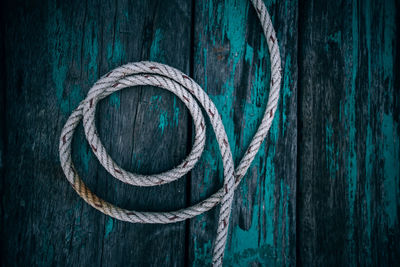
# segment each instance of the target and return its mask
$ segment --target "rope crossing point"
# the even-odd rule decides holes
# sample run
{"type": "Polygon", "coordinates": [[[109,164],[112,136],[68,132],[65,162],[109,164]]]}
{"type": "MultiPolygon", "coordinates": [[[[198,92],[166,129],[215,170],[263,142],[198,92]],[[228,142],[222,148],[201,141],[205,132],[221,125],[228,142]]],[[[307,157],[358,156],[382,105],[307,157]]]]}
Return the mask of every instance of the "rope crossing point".
{"type": "Polygon", "coordinates": [[[238,166],[235,168],[227,136],[220,116],[217,109],[212,101],[204,91],[195,81],[178,70],[164,64],[146,61],[131,63],[118,67],[99,79],[89,91],[86,97],[72,113],[63,127],[60,138],[59,150],[61,165],[67,179],[78,194],[89,204],[103,213],[119,220],[135,223],[156,223],[161,224],[172,223],[192,218],[209,210],[215,206],[221,204],[216,238],[214,243],[213,256],[213,266],[221,266],[228,232],[229,221],[234,191],[242,179],[254,158],[267,134],[272,123],[278,103],[281,80],[281,60],[276,35],[270,17],[262,0],[250,0],[253,5],[260,20],[267,42],[270,55],[271,67],[270,93],[266,109],[260,125],[238,166]],[[99,138],[95,123],[96,104],[102,99],[115,92],[127,87],[143,85],[156,86],[167,90],[179,97],[189,110],[193,118],[195,129],[194,143],[191,151],[181,164],[170,170],[155,175],[144,175],[131,173],[121,168],[108,154],[99,138]],[[208,198],[194,205],[180,210],[168,212],[142,212],[123,209],[105,201],[96,196],[84,183],[77,173],[71,158],[71,145],[74,132],[79,122],[83,119],[84,132],[94,154],[105,169],[113,176],[123,182],[137,186],[154,186],[168,183],[176,180],[188,173],[195,165],[203,152],[205,143],[206,124],[198,103],[201,105],[209,118],[217,140],[222,157],[224,172],[224,183],[222,188],[208,198]]]}

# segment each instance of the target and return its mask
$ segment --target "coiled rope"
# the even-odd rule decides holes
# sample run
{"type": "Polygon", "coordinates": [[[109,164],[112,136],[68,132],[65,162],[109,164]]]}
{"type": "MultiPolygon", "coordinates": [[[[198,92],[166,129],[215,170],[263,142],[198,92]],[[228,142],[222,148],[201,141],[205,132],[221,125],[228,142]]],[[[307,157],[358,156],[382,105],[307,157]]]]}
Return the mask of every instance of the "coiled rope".
{"type": "Polygon", "coordinates": [[[214,244],[213,261],[213,266],[221,266],[228,232],[229,221],[234,192],[253,160],[269,130],[277,107],[281,81],[281,60],[276,35],[270,17],[262,0],[251,0],[259,18],[266,38],[270,55],[271,71],[270,91],[267,106],[261,123],[249,146],[239,164],[235,169],[227,136],[220,116],[217,109],[212,101],[199,85],[195,81],[178,70],[163,64],[147,61],[131,63],[118,67],[99,79],[88,92],[87,96],[72,113],[62,129],[59,147],[61,165],[67,179],[78,194],[91,206],[105,214],[119,220],[135,223],[157,223],[161,224],[172,223],[185,220],[203,213],[221,203],[217,233],[214,244]],[[102,99],[115,92],[127,87],[148,85],[163,88],[177,95],[188,108],[193,118],[195,129],[194,143],[191,151],[184,161],[176,167],[163,173],[151,175],[144,175],[128,172],[115,163],[105,149],[98,135],[95,123],[96,104],[102,99]],[[175,181],[190,171],[194,166],[202,154],[205,144],[205,138],[206,124],[197,100],[201,105],[209,118],[217,140],[222,157],[224,172],[224,183],[221,189],[200,203],[180,210],[168,212],[144,212],[128,210],[115,206],[96,196],[84,183],[77,173],[71,158],[71,145],[74,132],[79,122],[83,119],[84,132],[93,152],[106,170],[113,176],[123,182],[137,186],[155,186],[175,181]]]}

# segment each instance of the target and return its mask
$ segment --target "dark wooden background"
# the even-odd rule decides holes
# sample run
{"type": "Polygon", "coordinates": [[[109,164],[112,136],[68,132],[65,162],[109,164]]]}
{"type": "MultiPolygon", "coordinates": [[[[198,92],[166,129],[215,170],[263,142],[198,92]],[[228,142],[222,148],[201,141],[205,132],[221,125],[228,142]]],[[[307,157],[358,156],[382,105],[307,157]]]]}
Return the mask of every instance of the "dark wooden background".
{"type": "MultiPolygon", "coordinates": [[[[167,225],[130,224],[111,219],[90,207],[76,194],[63,175],[58,158],[58,142],[61,129],[70,113],[85,96],[92,84],[102,75],[121,64],[134,61],[153,60],[172,65],[193,77],[208,93],[220,111],[236,162],[241,158],[259,123],[267,102],[270,63],[267,47],[255,12],[247,0],[151,0],[19,1],[2,3],[0,66],[1,87],[0,102],[0,218],[1,262],[3,266],[205,266],[210,265],[218,208],[189,221],[167,225]]],[[[282,54],[283,80],[278,110],[268,137],[236,193],[224,266],[400,266],[400,52],[400,4],[397,0],[285,1],[267,0],[266,4],[273,20],[282,54]]],[[[153,173],[168,169],[179,163],[189,151],[192,143],[192,121],[184,105],[170,93],[157,88],[140,87],[123,90],[102,101],[97,114],[101,138],[113,158],[125,168],[143,173],[153,173]]],[[[138,188],[125,185],[111,177],[98,163],[87,144],[81,125],[74,138],[73,159],[85,181],[100,196],[122,207],[141,210],[174,210],[202,200],[218,189],[222,182],[222,165],[215,137],[210,128],[204,154],[192,172],[177,182],[154,188],[138,188]]]]}

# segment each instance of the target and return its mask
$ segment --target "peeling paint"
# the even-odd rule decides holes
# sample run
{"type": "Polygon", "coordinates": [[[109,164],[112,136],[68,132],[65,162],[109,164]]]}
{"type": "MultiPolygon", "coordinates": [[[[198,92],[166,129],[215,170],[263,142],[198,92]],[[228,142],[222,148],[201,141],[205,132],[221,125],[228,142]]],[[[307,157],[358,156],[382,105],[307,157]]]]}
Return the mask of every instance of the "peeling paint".
{"type": "Polygon", "coordinates": [[[357,166],[356,141],[356,113],[355,109],[356,85],[359,63],[358,59],[359,47],[359,42],[358,38],[359,34],[358,13],[358,8],[357,1],[353,1],[352,14],[352,46],[351,51],[348,51],[349,54],[345,60],[346,80],[347,91],[343,109],[344,111],[344,117],[341,118],[347,131],[347,139],[346,166],[346,174],[348,203],[349,211],[347,229],[347,238],[349,241],[347,244],[347,249],[349,257],[349,264],[354,265],[356,264],[355,253],[354,228],[355,204],[357,189],[357,177],[358,173],[357,166]]]}
{"type": "Polygon", "coordinates": [[[150,60],[159,62],[164,63],[165,59],[164,58],[164,53],[162,49],[160,47],[160,43],[163,37],[163,34],[161,29],[156,29],[155,33],[154,34],[152,43],[150,49],[150,60]]]}
{"type": "Polygon", "coordinates": [[[382,127],[383,140],[383,144],[382,151],[383,149],[384,169],[384,181],[385,203],[385,210],[388,221],[388,227],[390,228],[395,226],[398,219],[397,216],[397,208],[399,204],[399,198],[398,200],[399,192],[399,179],[400,169],[399,165],[400,160],[399,155],[400,150],[399,143],[400,138],[396,131],[398,127],[397,123],[393,119],[393,114],[383,114],[382,127]]]}
{"type": "Polygon", "coordinates": [[[245,60],[247,63],[251,63],[253,59],[254,53],[254,51],[252,47],[248,44],[246,44],[246,47],[245,60]]]}
{"type": "Polygon", "coordinates": [[[336,178],[336,174],[339,170],[338,157],[339,159],[339,151],[335,149],[334,140],[333,141],[334,132],[330,123],[327,123],[326,126],[325,143],[326,157],[326,161],[327,167],[329,174],[330,179],[336,178]]]}
{"type": "Polygon", "coordinates": [[[104,238],[108,238],[108,237],[110,234],[112,232],[114,223],[113,218],[109,217],[108,217],[105,227],[105,231],[104,238]]]}
{"type": "Polygon", "coordinates": [[[176,103],[176,97],[174,97],[173,108],[173,113],[174,111],[173,118],[173,123],[174,123],[177,128],[179,124],[179,115],[180,111],[179,108],[176,103]]]}
{"type": "Polygon", "coordinates": [[[98,79],[98,56],[99,52],[98,45],[98,35],[97,28],[94,21],[90,21],[85,25],[85,29],[81,31],[71,27],[65,23],[65,16],[60,9],[57,9],[55,5],[49,5],[49,17],[47,26],[47,30],[49,35],[49,49],[51,56],[52,79],[55,86],[55,91],[61,111],[66,115],[70,114],[72,110],[76,107],[83,98],[82,88],[76,84],[66,84],[65,82],[69,74],[70,50],[70,44],[81,45],[82,55],[76,57],[80,64],[86,64],[87,73],[85,74],[88,78],[87,85],[90,86],[98,79]],[[68,92],[65,91],[70,88],[68,92]]]}
{"type": "MultiPolygon", "coordinates": [[[[283,82],[282,91],[283,91],[282,96],[282,106],[285,107],[287,106],[287,101],[289,100],[292,95],[291,86],[291,71],[290,73],[291,67],[291,56],[292,55],[288,54],[285,59],[283,82]]],[[[287,122],[287,117],[286,112],[287,114],[288,110],[283,110],[282,113],[282,136],[284,136],[287,127],[289,126],[287,122]]]]}
{"type": "Polygon", "coordinates": [[[164,133],[164,129],[168,126],[168,112],[166,111],[162,111],[162,112],[159,117],[159,123],[158,128],[161,129],[161,133],[163,134],[164,133]]]}
{"type": "MultiPolygon", "coordinates": [[[[116,25],[112,25],[110,24],[107,28],[107,30],[111,33],[113,33],[114,39],[108,42],[106,47],[107,55],[107,62],[108,62],[110,66],[109,67],[111,68],[116,66],[117,65],[124,63],[125,54],[125,50],[120,39],[120,34],[119,36],[120,29],[120,25],[118,21],[117,20],[116,25]]],[[[120,105],[120,91],[116,91],[118,92],[115,92],[109,96],[109,104],[114,107],[119,109],[120,105]]]]}

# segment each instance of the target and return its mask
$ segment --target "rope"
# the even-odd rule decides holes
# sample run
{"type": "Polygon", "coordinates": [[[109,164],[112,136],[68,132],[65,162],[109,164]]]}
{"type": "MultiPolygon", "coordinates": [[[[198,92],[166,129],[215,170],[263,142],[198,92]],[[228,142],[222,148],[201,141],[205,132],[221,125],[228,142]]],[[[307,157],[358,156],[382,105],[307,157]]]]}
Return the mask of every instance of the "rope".
{"type": "Polygon", "coordinates": [[[177,222],[192,218],[209,210],[215,206],[221,204],[216,238],[214,243],[213,258],[213,266],[221,266],[228,232],[229,221],[234,193],[258,151],[270,128],[277,106],[281,81],[281,60],[277,40],[270,17],[262,0],[251,0],[262,26],[267,42],[270,55],[271,67],[270,93],[266,109],[260,125],[249,146],[239,164],[235,169],[227,136],[220,116],[217,109],[212,101],[199,85],[195,81],[178,70],[160,63],[146,61],[131,63],[118,67],[99,79],[88,92],[87,96],[72,113],[62,129],[59,147],[61,165],[67,179],[75,190],[86,202],[99,211],[116,219],[133,223],[142,223],[163,224],[177,222]],[[124,88],[145,85],[156,86],[167,90],[178,96],[187,107],[194,121],[195,131],[194,143],[191,151],[181,164],[174,168],[162,173],[151,175],[144,175],[128,172],[115,163],[107,152],[99,138],[95,123],[96,106],[99,101],[111,94],[124,88]],[[180,210],[167,212],[146,212],[127,210],[116,206],[96,196],[84,183],[77,173],[71,158],[71,145],[74,132],[79,122],[83,119],[84,132],[93,152],[103,167],[113,176],[123,182],[136,186],[155,186],[175,181],[189,172],[200,158],[205,145],[206,124],[198,103],[202,106],[209,118],[217,140],[222,157],[224,172],[224,183],[222,188],[206,199],[197,204],[180,210]]]}

